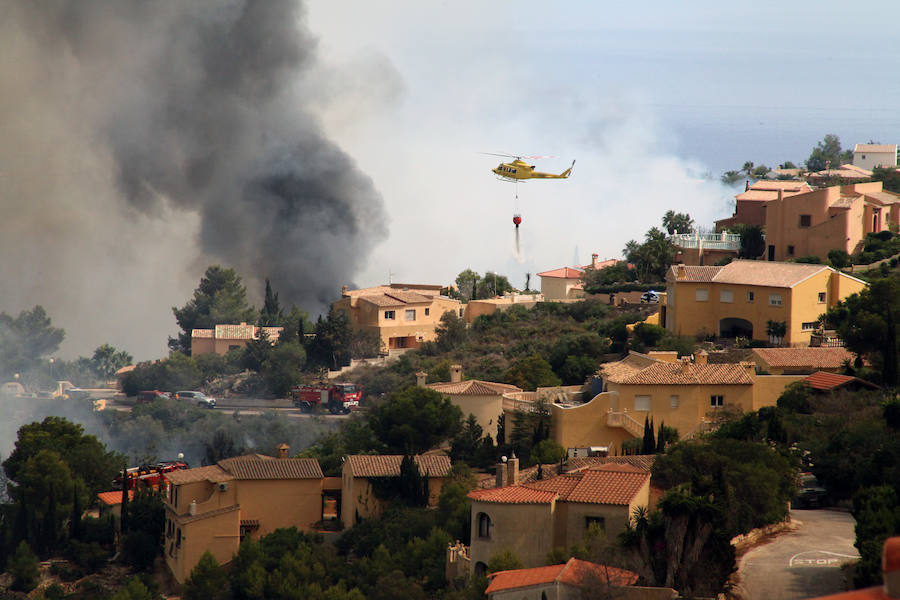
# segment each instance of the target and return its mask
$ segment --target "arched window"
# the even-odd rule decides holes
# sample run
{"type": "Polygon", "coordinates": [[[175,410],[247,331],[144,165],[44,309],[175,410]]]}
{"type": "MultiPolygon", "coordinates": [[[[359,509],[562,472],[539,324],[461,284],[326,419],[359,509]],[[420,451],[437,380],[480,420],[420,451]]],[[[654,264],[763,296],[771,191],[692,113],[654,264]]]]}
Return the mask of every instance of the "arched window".
{"type": "Polygon", "coordinates": [[[474,573],[476,577],[480,577],[485,575],[487,567],[485,563],[479,561],[475,565],[474,569],[474,573]]]}
{"type": "Polygon", "coordinates": [[[485,513],[479,513],[477,519],[477,534],[479,538],[491,538],[491,525],[492,525],[490,517],[485,513]]]}

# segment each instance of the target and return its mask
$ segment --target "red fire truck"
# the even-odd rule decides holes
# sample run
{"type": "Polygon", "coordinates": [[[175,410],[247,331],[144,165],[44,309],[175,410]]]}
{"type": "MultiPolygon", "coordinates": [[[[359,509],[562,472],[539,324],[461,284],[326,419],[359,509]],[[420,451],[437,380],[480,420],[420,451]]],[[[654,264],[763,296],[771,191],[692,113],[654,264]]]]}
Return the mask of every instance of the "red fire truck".
{"type": "MultiPolygon", "coordinates": [[[[127,477],[127,489],[136,489],[138,484],[156,489],[160,486],[163,474],[178,470],[188,469],[189,465],[185,462],[181,460],[160,462],[152,465],[144,465],[137,467],[133,467],[126,469],[125,473],[127,477]]],[[[120,473],[114,480],[114,487],[117,489],[122,489],[124,481],[120,473]]]]}
{"type": "Polygon", "coordinates": [[[328,383],[296,386],[291,388],[291,397],[295,406],[308,413],[319,407],[327,408],[333,414],[342,413],[346,414],[358,409],[360,400],[362,396],[362,387],[352,383],[328,383]]]}

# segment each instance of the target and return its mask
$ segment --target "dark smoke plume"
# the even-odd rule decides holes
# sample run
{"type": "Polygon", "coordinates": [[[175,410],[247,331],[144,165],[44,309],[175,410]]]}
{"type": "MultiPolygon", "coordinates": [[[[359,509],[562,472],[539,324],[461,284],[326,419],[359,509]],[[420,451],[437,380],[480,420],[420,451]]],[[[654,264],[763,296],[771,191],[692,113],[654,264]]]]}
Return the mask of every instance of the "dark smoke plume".
{"type": "MultiPolygon", "coordinates": [[[[337,297],[341,284],[349,281],[372,246],[387,235],[383,203],[372,182],[340,148],[326,138],[307,108],[317,89],[309,68],[315,64],[316,41],[303,25],[304,14],[299,1],[281,0],[198,2],[152,2],[144,0],[84,0],[34,2],[20,0],[0,11],[0,97],[0,184],[0,198],[7,213],[15,204],[27,229],[61,234],[66,244],[57,237],[32,251],[18,249],[26,273],[43,272],[43,277],[22,278],[23,288],[1,302],[44,304],[60,325],[73,333],[71,320],[92,319],[77,310],[116,313],[113,302],[129,304],[139,315],[162,310],[173,328],[169,307],[188,296],[206,265],[216,263],[235,267],[255,293],[267,276],[283,298],[315,312],[337,297]],[[67,284],[82,305],[72,312],[42,297],[55,291],[47,276],[67,284]],[[132,292],[97,293],[97,286],[132,286],[132,292]]],[[[24,235],[21,226],[0,231],[4,235],[24,235]]],[[[167,331],[153,333],[164,343],[167,331]]]]}

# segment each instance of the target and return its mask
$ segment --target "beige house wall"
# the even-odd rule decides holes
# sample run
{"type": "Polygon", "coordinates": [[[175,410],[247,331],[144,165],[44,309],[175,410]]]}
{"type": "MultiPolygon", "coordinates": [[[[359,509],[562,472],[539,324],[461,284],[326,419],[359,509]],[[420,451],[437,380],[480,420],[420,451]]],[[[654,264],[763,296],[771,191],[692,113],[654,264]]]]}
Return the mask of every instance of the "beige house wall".
{"type": "Polygon", "coordinates": [[[513,306],[522,306],[527,309],[533,308],[536,304],[544,299],[542,295],[520,294],[510,296],[506,296],[499,298],[486,299],[469,301],[465,306],[464,318],[467,323],[471,324],[480,316],[493,314],[494,312],[507,310],[513,306]]]}
{"type": "Polygon", "coordinates": [[[776,405],[778,399],[788,385],[805,377],[804,375],[766,375],[756,376],[753,388],[753,400],[751,410],[758,410],[763,407],[776,405]]]}
{"type": "Polygon", "coordinates": [[[611,427],[606,424],[609,411],[619,411],[619,395],[615,392],[604,392],[596,396],[590,401],[582,405],[566,407],[551,403],[551,426],[550,437],[565,448],[597,446],[620,447],[623,442],[634,437],[621,427],[611,427]]]}
{"type": "Polygon", "coordinates": [[[608,539],[614,539],[625,530],[634,509],[639,506],[649,507],[649,477],[635,499],[629,506],[571,502],[559,503],[566,505],[565,524],[565,542],[557,545],[567,548],[582,542],[587,531],[586,521],[588,517],[598,517],[604,519],[604,529],[608,539]]]}
{"type": "Polygon", "coordinates": [[[558,300],[562,300],[585,297],[584,291],[580,289],[574,289],[577,285],[581,283],[581,279],[574,279],[555,277],[541,277],[541,292],[545,300],[549,301],[558,300]]]}
{"type": "Polygon", "coordinates": [[[496,443],[498,418],[503,412],[503,395],[463,395],[445,394],[455,406],[459,407],[462,412],[464,421],[470,414],[474,414],[485,435],[489,435],[496,443]]]}
{"type": "Polygon", "coordinates": [[[884,152],[854,151],[852,162],[853,165],[870,171],[879,166],[897,166],[897,154],[894,152],[884,152]]]}
{"type": "Polygon", "coordinates": [[[171,511],[167,509],[167,519],[173,521],[173,532],[170,537],[167,531],[164,544],[164,552],[167,565],[179,583],[183,583],[189,576],[191,571],[206,551],[210,552],[220,565],[230,562],[240,545],[240,511],[236,510],[180,524],[171,511]],[[182,535],[181,546],[176,548],[177,531],[180,529],[182,535]]]}
{"type": "Polygon", "coordinates": [[[284,479],[282,480],[240,480],[238,487],[237,501],[241,508],[241,519],[258,519],[261,526],[250,534],[257,539],[279,528],[295,526],[302,530],[311,530],[313,524],[322,519],[322,481],[318,479],[284,479]]]}
{"type": "Polygon", "coordinates": [[[525,568],[545,566],[547,554],[553,549],[554,517],[556,502],[541,504],[510,504],[490,503],[473,500],[470,556],[474,568],[479,562],[487,565],[491,557],[507,549],[515,553],[525,568]],[[478,536],[478,522],[480,513],[486,513],[491,519],[490,538],[482,538],[478,536]]]}

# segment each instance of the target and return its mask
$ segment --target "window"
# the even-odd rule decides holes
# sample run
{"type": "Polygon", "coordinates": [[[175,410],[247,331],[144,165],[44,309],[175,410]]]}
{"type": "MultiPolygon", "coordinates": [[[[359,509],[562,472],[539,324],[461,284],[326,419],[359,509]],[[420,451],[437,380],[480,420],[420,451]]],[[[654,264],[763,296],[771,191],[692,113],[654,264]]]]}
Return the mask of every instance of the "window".
{"type": "Polygon", "coordinates": [[[720,290],[720,302],[725,303],[733,303],[733,291],[729,290],[720,290]]]}
{"type": "Polygon", "coordinates": [[[651,403],[651,395],[636,395],[634,399],[634,411],[649,411],[651,403]]]}
{"type": "Polygon", "coordinates": [[[753,302],[755,297],[755,295],[753,291],[748,291],[747,294],[747,302],[753,302]]]}
{"type": "Polygon", "coordinates": [[[670,408],[674,409],[678,408],[679,404],[679,396],[677,395],[671,395],[670,398],[670,408]]]}
{"type": "Polygon", "coordinates": [[[430,314],[430,308],[425,308],[424,311],[425,316],[429,316],[430,314]]]}
{"type": "Polygon", "coordinates": [[[601,531],[605,531],[605,517],[589,516],[585,516],[585,529],[588,530],[593,526],[601,531]]]}
{"type": "Polygon", "coordinates": [[[696,289],[695,293],[695,297],[696,301],[701,302],[708,301],[708,289],[696,289]]]}
{"type": "Polygon", "coordinates": [[[479,513],[477,522],[478,528],[478,537],[488,539],[490,538],[490,531],[492,523],[490,517],[485,513],[479,513]]]}
{"type": "Polygon", "coordinates": [[[808,215],[800,215],[799,220],[800,220],[799,225],[800,227],[807,228],[811,226],[811,215],[806,214],[808,215]]]}
{"type": "Polygon", "coordinates": [[[724,406],[724,395],[710,395],[710,406],[716,408],[724,406]]]}
{"type": "Polygon", "coordinates": [[[769,306],[782,306],[782,298],[781,294],[769,294],[769,306]]]}
{"type": "Polygon", "coordinates": [[[815,329],[817,325],[817,322],[803,322],[801,326],[801,330],[804,331],[811,331],[815,329]]]}
{"type": "Polygon", "coordinates": [[[463,318],[464,314],[464,310],[465,309],[461,308],[458,310],[458,314],[459,318],[463,318]]]}
{"type": "Polygon", "coordinates": [[[416,310],[414,309],[406,309],[405,312],[405,320],[408,321],[415,321],[416,319],[416,310]]]}
{"type": "Polygon", "coordinates": [[[825,303],[826,301],[826,292],[819,292],[818,295],[818,302],[821,303],[825,303]]]}
{"type": "Polygon", "coordinates": [[[394,320],[395,318],[395,311],[391,310],[389,310],[384,312],[384,319],[389,320],[394,320]]]}
{"type": "Polygon", "coordinates": [[[793,245],[788,245],[787,248],[787,253],[789,256],[793,256],[795,252],[795,249],[793,245]]]}
{"type": "Polygon", "coordinates": [[[176,549],[181,547],[182,536],[182,532],[180,528],[179,527],[176,531],[176,540],[175,545],[176,549]]]}

